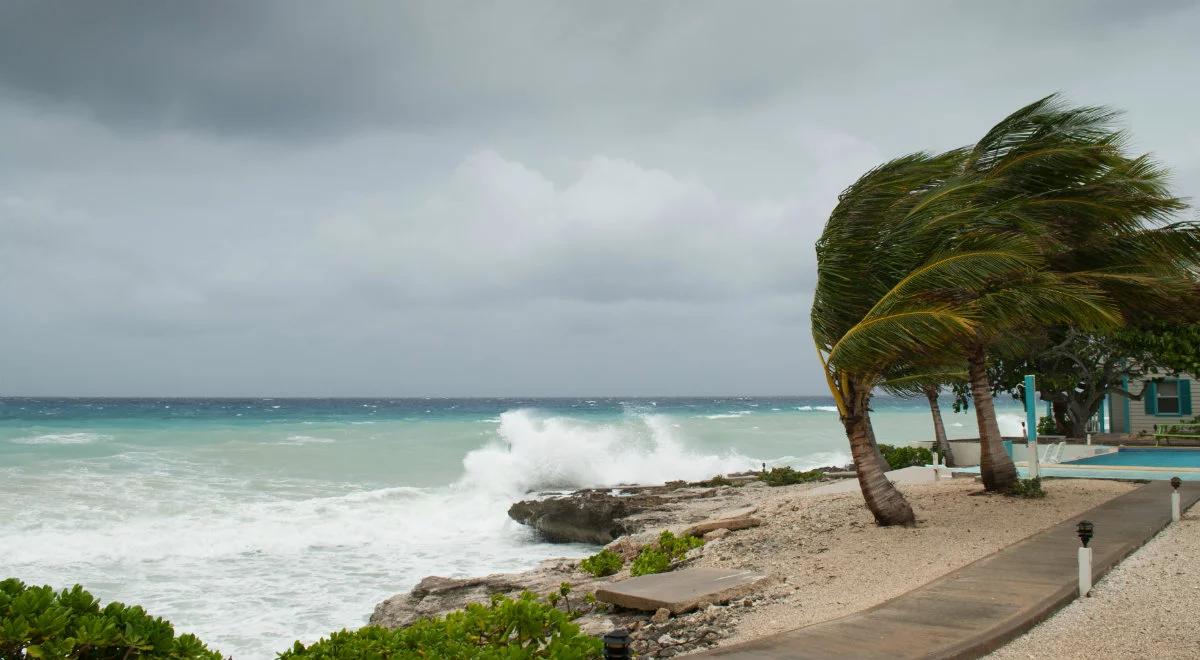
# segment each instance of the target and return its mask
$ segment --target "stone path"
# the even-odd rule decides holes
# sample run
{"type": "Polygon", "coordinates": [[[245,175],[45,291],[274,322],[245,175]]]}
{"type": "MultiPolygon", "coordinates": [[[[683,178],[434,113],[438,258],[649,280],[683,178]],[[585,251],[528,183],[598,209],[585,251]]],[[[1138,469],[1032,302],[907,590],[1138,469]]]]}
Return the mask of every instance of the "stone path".
{"type": "MultiPolygon", "coordinates": [[[[854,657],[859,658],[976,658],[993,650],[1026,631],[1077,596],[1076,550],[1079,546],[1074,524],[1085,518],[1095,523],[1094,556],[1094,580],[1101,576],[1170,523],[1169,484],[1156,481],[1110,501],[885,603],[852,615],[732,646],[715,649],[703,655],[745,659],[854,657]]],[[[1185,509],[1200,499],[1200,483],[1185,483],[1181,489],[1185,509]]]]}

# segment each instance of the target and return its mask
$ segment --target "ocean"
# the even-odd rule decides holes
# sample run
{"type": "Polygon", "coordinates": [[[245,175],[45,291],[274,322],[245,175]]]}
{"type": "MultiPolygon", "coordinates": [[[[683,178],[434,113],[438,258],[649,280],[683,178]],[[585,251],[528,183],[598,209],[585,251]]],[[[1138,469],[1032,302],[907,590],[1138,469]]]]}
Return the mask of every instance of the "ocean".
{"type": "MultiPolygon", "coordinates": [[[[79,582],[101,599],[139,604],[237,660],[271,658],[296,640],[312,641],[334,630],[362,626],[377,602],[410,588],[425,575],[467,576],[528,568],[545,558],[589,554],[590,546],[545,543],[506,516],[507,507],[530,491],[700,478],[767,465],[805,468],[850,462],[848,448],[831,399],[819,396],[637,399],[98,399],[4,398],[0,406],[0,576],[62,588],[79,582]]],[[[898,444],[932,437],[926,401],[878,398],[872,416],[880,441],[898,444]]],[[[974,413],[953,415],[947,402],[943,409],[950,437],[974,437],[974,413]]],[[[1017,405],[999,401],[1003,433],[1019,434],[1021,414],[1017,405]]]]}

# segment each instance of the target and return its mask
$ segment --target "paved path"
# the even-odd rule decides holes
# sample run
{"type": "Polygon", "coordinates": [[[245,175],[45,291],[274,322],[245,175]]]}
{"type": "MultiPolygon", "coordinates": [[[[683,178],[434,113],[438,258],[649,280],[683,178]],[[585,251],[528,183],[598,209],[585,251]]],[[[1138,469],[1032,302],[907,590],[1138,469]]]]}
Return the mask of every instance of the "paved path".
{"type": "MultiPolygon", "coordinates": [[[[1135,550],[1170,522],[1169,484],[1156,481],[1092,509],[894,599],[858,613],[733,646],[715,649],[703,655],[742,659],[791,658],[975,658],[993,650],[1021,634],[1076,597],[1077,589],[1077,521],[1085,518],[1095,523],[1094,556],[1094,580],[1135,550]]],[[[1185,483],[1181,489],[1184,509],[1200,499],[1200,483],[1185,483]]]]}

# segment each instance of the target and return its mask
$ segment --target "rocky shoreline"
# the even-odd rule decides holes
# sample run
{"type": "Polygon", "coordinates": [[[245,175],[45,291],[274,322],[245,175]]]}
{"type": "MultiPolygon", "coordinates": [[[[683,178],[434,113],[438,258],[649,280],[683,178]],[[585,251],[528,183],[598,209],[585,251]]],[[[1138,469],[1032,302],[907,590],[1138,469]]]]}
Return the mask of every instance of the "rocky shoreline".
{"type": "MultiPolygon", "coordinates": [[[[772,487],[750,476],[737,485],[715,482],[581,491],[572,494],[546,493],[514,506],[513,516],[545,527],[560,538],[621,533],[605,546],[628,560],[665,529],[677,534],[694,533],[708,540],[703,546],[690,550],[676,570],[694,568],[748,571],[762,577],[751,590],[721,602],[699,602],[683,611],[641,611],[591,606],[586,595],[613,587],[630,578],[630,561],[617,574],[599,579],[579,569],[579,559],[548,559],[529,571],[468,578],[427,577],[410,591],[379,603],[369,623],[392,628],[489,600],[492,594],[515,596],[524,590],[544,595],[558,590],[563,582],[571,585],[571,609],[585,613],[575,621],[588,633],[598,636],[619,627],[629,630],[639,657],[665,658],[750,639],[849,614],[883,602],[1129,490],[1132,485],[1113,481],[1053,480],[1046,483],[1047,498],[1032,500],[980,494],[980,487],[969,479],[952,479],[933,484],[901,486],[919,516],[915,528],[876,527],[856,488],[837,493],[811,493],[821,482],[772,487]],[[611,498],[629,498],[622,506],[611,498]]],[[[844,478],[844,473],[823,480],[844,478]]]]}
{"type": "MultiPolygon", "coordinates": [[[[514,596],[526,590],[540,595],[556,591],[565,582],[581,596],[631,577],[628,562],[663,530],[705,538],[706,545],[691,551],[675,569],[688,567],[739,531],[764,524],[756,515],[763,491],[787,491],[811,488],[813,484],[769,488],[755,472],[717,477],[703,482],[673,482],[660,486],[633,486],[599,489],[583,489],[569,493],[541,493],[512,505],[508,513],[513,520],[531,527],[549,541],[595,543],[620,554],[628,563],[620,572],[606,577],[594,577],[579,568],[579,559],[550,559],[527,571],[468,578],[427,577],[406,594],[398,594],[378,604],[370,618],[370,625],[397,627],[408,625],[419,619],[449,613],[473,602],[486,603],[494,593],[514,596]]],[[[699,603],[691,612],[648,611],[588,605],[577,622],[585,632],[599,636],[619,627],[631,631],[635,651],[645,657],[667,657],[713,645],[732,634],[744,609],[765,602],[761,594],[740,595],[733,601],[699,603]]],[[[836,476],[822,477],[816,484],[846,477],[846,468],[832,467],[821,470],[836,476]]]]}

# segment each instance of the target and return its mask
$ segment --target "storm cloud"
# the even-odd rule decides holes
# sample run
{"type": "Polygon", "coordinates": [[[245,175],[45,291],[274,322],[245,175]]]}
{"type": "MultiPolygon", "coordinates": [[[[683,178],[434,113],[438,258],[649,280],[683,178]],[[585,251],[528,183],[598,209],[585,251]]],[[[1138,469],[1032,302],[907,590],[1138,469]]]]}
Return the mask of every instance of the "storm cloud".
{"type": "Polygon", "coordinates": [[[820,393],[807,319],[815,272],[812,245],[838,192],[864,170],[896,154],[968,143],[1011,109],[1052,92],[1122,109],[1136,149],[1152,152],[1174,172],[1179,195],[1200,192],[1200,132],[1193,121],[1200,97],[1200,6],[1183,2],[873,3],[515,3],[67,2],[0,2],[0,394],[163,395],[526,395],[820,393]]]}

